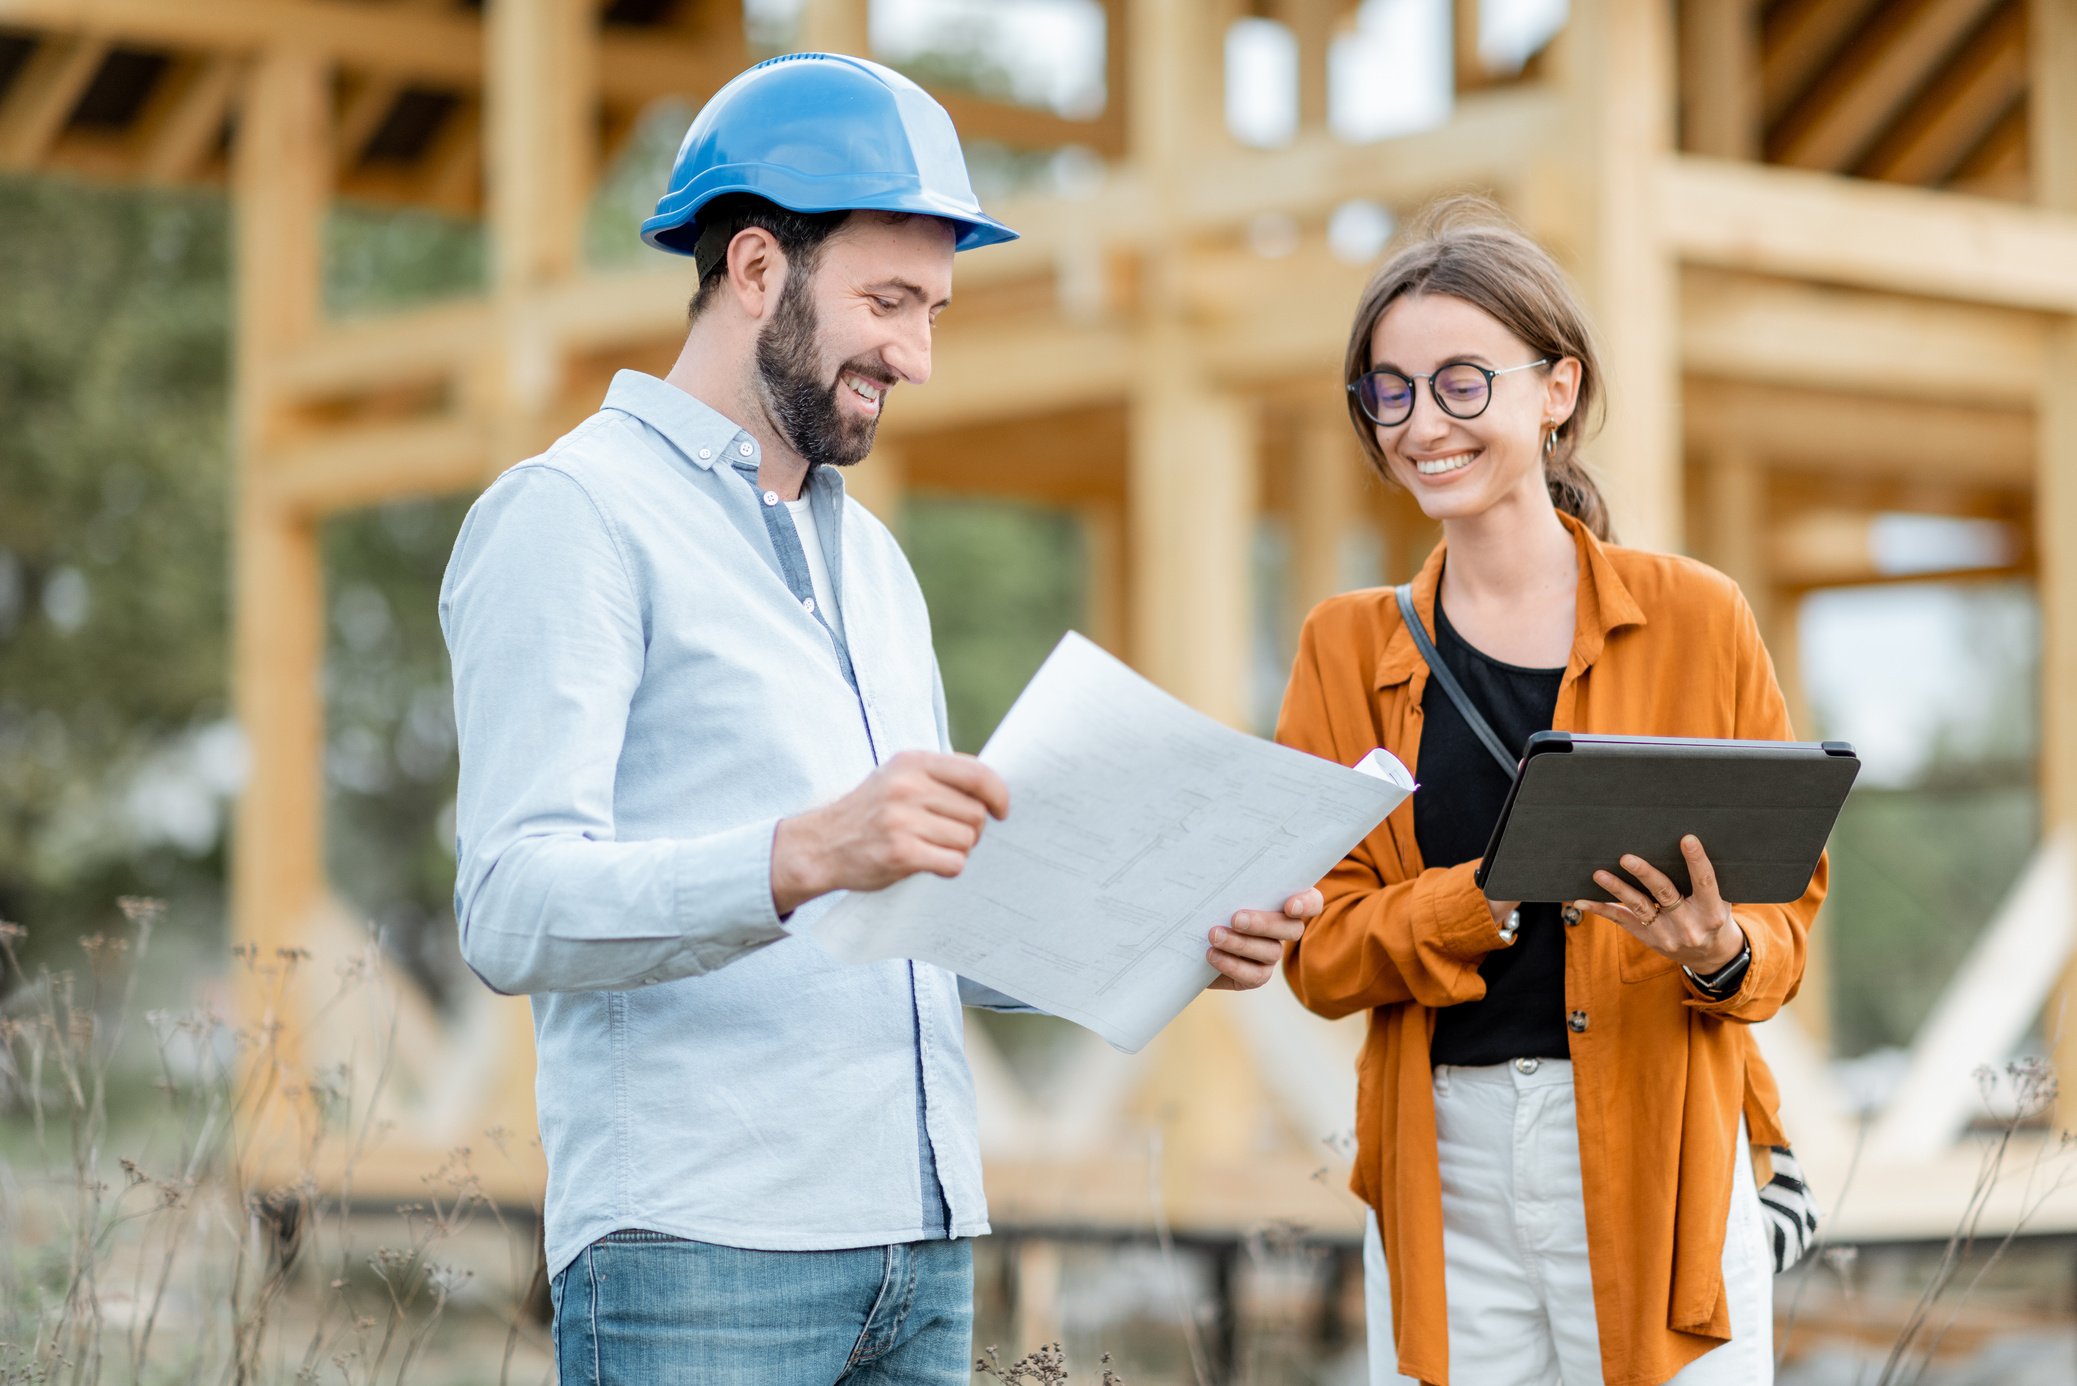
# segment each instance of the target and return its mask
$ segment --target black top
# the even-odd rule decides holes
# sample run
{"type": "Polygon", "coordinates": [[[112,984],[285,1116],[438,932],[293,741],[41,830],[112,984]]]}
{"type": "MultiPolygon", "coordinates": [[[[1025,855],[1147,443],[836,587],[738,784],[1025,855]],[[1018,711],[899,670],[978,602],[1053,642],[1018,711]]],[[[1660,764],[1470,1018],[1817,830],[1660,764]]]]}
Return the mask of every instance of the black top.
{"type": "MultiPolygon", "coordinates": [[[[1569,1058],[1564,999],[1565,942],[1559,903],[1523,903],[1516,942],[1487,954],[1479,967],[1487,989],[1482,999],[1439,1009],[1430,1051],[1434,1064],[1488,1065],[1524,1056],[1569,1058]]],[[[1431,677],[1422,692],[1423,726],[1418,761],[1420,778],[1437,789],[1414,796],[1416,844],[1427,866],[1453,866],[1483,855],[1512,782],[1468,726],[1447,694],[1431,677]]],[[[1534,732],[1550,729],[1563,669],[1525,669],[1494,660],[1469,645],[1449,624],[1438,597],[1435,613],[1437,651],[1504,744],[1517,751],[1534,732]]]]}

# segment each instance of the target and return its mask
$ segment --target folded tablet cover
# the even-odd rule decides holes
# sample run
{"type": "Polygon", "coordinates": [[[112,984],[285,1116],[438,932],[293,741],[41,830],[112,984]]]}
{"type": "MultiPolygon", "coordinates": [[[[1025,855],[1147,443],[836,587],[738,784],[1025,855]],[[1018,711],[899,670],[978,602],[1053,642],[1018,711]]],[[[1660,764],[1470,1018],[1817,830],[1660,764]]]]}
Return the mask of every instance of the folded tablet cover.
{"type": "Polygon", "coordinates": [[[1539,732],[1530,745],[1476,880],[1488,898],[1554,902],[1611,898],[1591,877],[1594,869],[1620,870],[1617,859],[1630,852],[1652,863],[1686,892],[1692,888],[1679,841],[1688,832],[1699,837],[1715,869],[1722,898],[1733,903],[1781,903],[1799,898],[1806,889],[1860,763],[1846,743],[1785,743],[1608,737],[1539,732]]]}

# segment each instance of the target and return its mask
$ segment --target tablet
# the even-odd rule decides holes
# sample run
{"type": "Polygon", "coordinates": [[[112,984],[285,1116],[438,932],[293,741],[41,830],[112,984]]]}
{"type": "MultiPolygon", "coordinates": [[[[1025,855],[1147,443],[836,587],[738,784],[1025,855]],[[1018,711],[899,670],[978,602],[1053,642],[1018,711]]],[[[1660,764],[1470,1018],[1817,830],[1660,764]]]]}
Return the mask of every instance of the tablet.
{"type": "Polygon", "coordinates": [[[1528,740],[1509,795],[1475,879],[1489,899],[1553,902],[1611,899],[1592,877],[1597,868],[1621,872],[1618,862],[1625,853],[1643,857],[1688,893],[1692,887],[1679,840],[1689,832],[1699,838],[1715,870],[1722,899],[1735,904],[1789,902],[1803,895],[1860,765],[1853,748],[1845,742],[1804,743],[1614,736],[1539,731],[1528,740]]]}

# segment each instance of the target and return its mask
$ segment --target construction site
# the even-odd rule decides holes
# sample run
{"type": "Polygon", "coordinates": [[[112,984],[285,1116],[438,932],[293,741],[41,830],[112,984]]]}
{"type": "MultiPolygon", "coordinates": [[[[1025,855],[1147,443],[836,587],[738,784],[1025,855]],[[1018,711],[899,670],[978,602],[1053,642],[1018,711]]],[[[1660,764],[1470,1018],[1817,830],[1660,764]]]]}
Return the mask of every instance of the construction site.
{"type": "MultiPolygon", "coordinates": [[[[1199,711],[1266,735],[1302,613],[1338,590],[1411,578],[1438,535],[1407,495],[1373,476],[1351,431],[1340,372],[1351,314],[1396,225],[1442,193],[1488,193],[1575,276],[1599,330],[1614,402],[1587,452],[1625,544],[1692,554],[1735,578],[1756,613],[1800,730],[1827,720],[1804,679],[1812,618],[1839,595],[1922,587],[2009,591],[2032,612],[2024,798],[2037,831],[1980,917],[1952,920],[1957,960],[1871,1090],[1842,1070],[1835,1001],[1856,967],[1820,920],[1801,997],[1758,1031],[1799,1157],[1828,1208],[1823,1237],[1869,1267],[1929,1265],[1961,1226],[2057,1287],[1960,1309],[1935,1365],[1983,1371],[2001,1334],[2077,1355],[2077,1189],[2045,1174],[2077,1119],[2077,1082],[2045,1102],[2013,1097],[2007,1064],[2036,1053],[2077,1074],[2077,1027],[2062,1020],[2077,973],[2077,579],[2077,5],[2067,0],[1434,0],[1023,0],[959,11],[972,33],[1020,9],[1095,41],[1077,100],[1053,102],[918,71],[969,142],[1024,178],[988,208],[1023,238],[960,261],[930,383],[898,401],[849,491],[898,531],[913,507],[950,498],[1037,508],[1074,526],[1084,633],[1199,711]],[[1416,128],[1364,131],[1361,88],[1400,79],[1364,66],[1418,33],[1439,36],[1416,128]],[[1898,529],[1982,541],[1896,558],[1898,529]],[[2015,1176],[1984,1182],[1986,1132],[2015,1176]]],[[[468,497],[596,410],[616,369],[664,373],[685,337],[688,263],[587,255],[587,217],[660,108],[683,116],[749,63],[783,49],[871,54],[900,69],[920,19],[857,0],[383,0],[0,0],[0,167],[9,177],[206,191],[227,201],[232,233],[230,696],[247,753],[225,868],[231,940],[258,955],[358,956],[371,933],[327,869],[327,524],[408,501],[468,497]],[[341,207],[481,224],[484,291],[341,318],[325,305],[326,225],[341,207]]],[[[1165,1380],[1360,1380],[1263,1363],[1265,1322],[1324,1364],[1361,1358],[1361,1205],[1346,1190],[1361,1020],[1320,1021],[1276,982],[1252,996],[1206,995],[1137,1057],[1063,1024],[1020,1040],[1014,1017],[968,1024],[994,1237],[981,1259],[984,1318],[1006,1354],[1063,1339],[1082,1370],[1111,1345],[1096,1300],[1142,1283],[1149,1321],[1179,1320],[1165,1380]]],[[[302,1179],[375,1210],[415,1198],[456,1149],[536,1129],[529,1003],[470,988],[440,999],[378,953],[382,1000],[325,1010],[329,973],[226,993],[285,1025],[284,1071],[316,1071],[389,1034],[379,1143],[312,1148],[294,1103],[276,1104],[247,1140],[262,1183],[302,1179]]],[[[1819,1369],[1849,1346],[1881,1363],[1918,1288],[1844,1292],[1837,1258],[1777,1287],[1819,1369]]],[[[476,1165],[483,1194],[524,1224],[545,1179],[537,1145],[512,1137],[508,1158],[476,1165]]],[[[1833,868],[1842,895],[1865,868],[1843,853],[1833,868]]]]}

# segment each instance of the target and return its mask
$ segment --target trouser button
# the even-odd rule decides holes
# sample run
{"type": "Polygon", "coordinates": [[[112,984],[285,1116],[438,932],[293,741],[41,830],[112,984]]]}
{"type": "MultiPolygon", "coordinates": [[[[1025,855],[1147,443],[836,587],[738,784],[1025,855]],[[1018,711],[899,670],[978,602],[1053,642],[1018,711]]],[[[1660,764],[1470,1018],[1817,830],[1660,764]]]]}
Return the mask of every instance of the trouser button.
{"type": "Polygon", "coordinates": [[[1541,1060],[1536,1057],[1521,1057],[1513,1060],[1513,1065],[1517,1071],[1523,1074],[1533,1074],[1539,1069],[1541,1060]]]}

